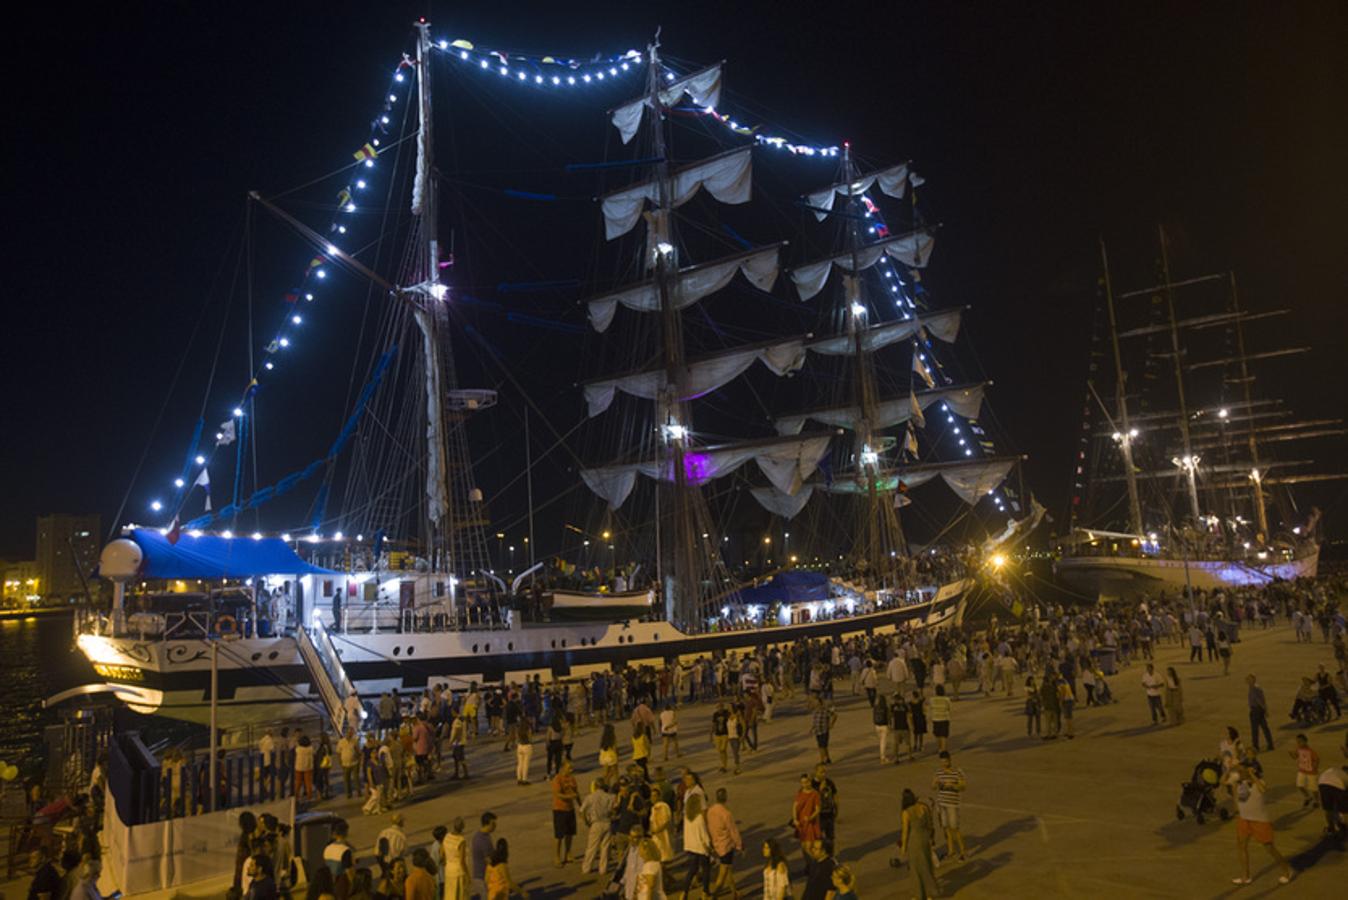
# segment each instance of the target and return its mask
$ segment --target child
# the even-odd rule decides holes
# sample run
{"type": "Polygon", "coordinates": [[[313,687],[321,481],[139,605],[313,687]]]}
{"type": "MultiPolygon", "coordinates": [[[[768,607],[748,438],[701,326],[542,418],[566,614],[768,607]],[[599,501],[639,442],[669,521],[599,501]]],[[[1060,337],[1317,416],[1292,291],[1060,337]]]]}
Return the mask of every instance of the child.
{"type": "Polygon", "coordinates": [[[1319,806],[1318,791],[1319,757],[1317,752],[1308,746],[1308,740],[1305,734],[1298,734],[1295,739],[1296,745],[1294,749],[1288,751],[1289,756],[1297,762],[1296,786],[1304,796],[1303,807],[1319,806]]]}

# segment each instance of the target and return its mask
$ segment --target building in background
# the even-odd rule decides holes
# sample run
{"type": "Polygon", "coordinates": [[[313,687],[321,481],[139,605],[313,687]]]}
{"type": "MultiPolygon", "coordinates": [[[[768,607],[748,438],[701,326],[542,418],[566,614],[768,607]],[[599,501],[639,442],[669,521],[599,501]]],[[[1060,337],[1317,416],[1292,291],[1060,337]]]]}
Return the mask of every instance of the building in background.
{"type": "Polygon", "coordinates": [[[36,533],[36,562],[39,594],[48,602],[67,602],[83,596],[86,579],[90,579],[99,556],[101,519],[98,514],[65,514],[57,513],[38,517],[36,533]]]}
{"type": "Polygon", "coordinates": [[[36,561],[0,561],[0,577],[3,583],[3,605],[8,609],[32,603],[34,598],[40,599],[40,582],[36,561]]]}

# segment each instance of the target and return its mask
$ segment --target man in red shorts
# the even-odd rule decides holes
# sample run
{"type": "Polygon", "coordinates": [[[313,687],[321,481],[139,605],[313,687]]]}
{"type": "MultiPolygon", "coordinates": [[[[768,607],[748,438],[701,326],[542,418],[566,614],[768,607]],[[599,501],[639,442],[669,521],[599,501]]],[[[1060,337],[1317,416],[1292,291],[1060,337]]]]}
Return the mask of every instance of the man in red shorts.
{"type": "Polygon", "coordinates": [[[1238,809],[1236,828],[1238,857],[1241,864],[1242,874],[1232,880],[1235,885],[1251,884],[1249,854],[1249,842],[1251,838],[1265,846],[1273,858],[1281,867],[1283,872],[1279,879],[1280,884],[1288,884],[1293,877],[1291,868],[1274,844],[1274,834],[1265,799],[1266,784],[1248,767],[1237,763],[1228,773],[1227,783],[1231,785],[1238,809]]]}

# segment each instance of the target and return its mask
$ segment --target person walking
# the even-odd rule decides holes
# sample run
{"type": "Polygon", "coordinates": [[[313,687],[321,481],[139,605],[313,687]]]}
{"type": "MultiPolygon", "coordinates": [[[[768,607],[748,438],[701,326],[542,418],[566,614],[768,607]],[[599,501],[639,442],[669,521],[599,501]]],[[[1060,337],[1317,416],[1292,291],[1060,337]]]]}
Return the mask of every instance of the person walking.
{"type": "Polygon", "coordinates": [[[1168,721],[1163,705],[1163,694],[1165,686],[1165,680],[1155,672],[1154,663],[1146,663],[1146,670],[1141,679],[1141,683],[1144,689],[1153,725],[1168,721]]]}
{"type": "Polygon", "coordinates": [[[940,765],[933,780],[932,785],[937,792],[937,818],[944,832],[948,856],[955,856],[958,847],[958,858],[963,861],[966,857],[966,850],[964,840],[960,829],[959,814],[961,795],[968,787],[963,771],[954,767],[950,754],[943,750],[939,755],[940,765]]]}
{"type": "Polygon", "coordinates": [[[732,813],[727,804],[728,794],[726,788],[718,788],[716,792],[716,802],[709,806],[706,813],[706,822],[716,862],[716,872],[712,886],[711,897],[717,897],[728,888],[734,900],[739,899],[739,892],[734,880],[733,867],[736,854],[743,852],[743,842],[732,813]]]}
{"type": "Polygon", "coordinates": [[[1165,675],[1164,696],[1164,710],[1171,724],[1178,725],[1183,723],[1184,719],[1183,694],[1181,680],[1174,667],[1167,667],[1165,675]]]}
{"type": "Polygon", "coordinates": [[[1188,631],[1188,636],[1190,649],[1189,662],[1202,662],[1204,638],[1203,630],[1196,623],[1191,625],[1188,631]]]}
{"type": "MultiPolygon", "coordinates": [[[[890,714],[888,701],[883,698],[871,701],[872,720],[878,742],[879,759],[882,764],[890,762],[888,755],[888,745],[890,733],[889,718],[890,714]]],[[[867,672],[874,672],[868,668],[867,672]]]]}
{"type": "Polygon", "coordinates": [[[1255,752],[1259,751],[1259,740],[1261,731],[1266,739],[1267,747],[1271,752],[1274,746],[1272,737],[1267,720],[1267,701],[1264,691],[1258,684],[1255,674],[1249,674],[1246,678],[1247,688],[1247,697],[1252,745],[1255,752]]]}
{"type": "Polygon", "coordinates": [[[533,752],[532,733],[526,718],[521,717],[513,729],[514,734],[516,758],[516,779],[518,785],[529,785],[529,767],[533,752]]]}
{"type": "Polygon", "coordinates": [[[701,879],[704,896],[711,897],[711,854],[713,849],[704,811],[702,794],[688,796],[685,801],[683,828],[683,842],[684,850],[689,859],[689,865],[682,893],[687,898],[695,881],[701,879]]]}
{"type": "Polygon", "coordinates": [[[901,754],[908,754],[911,759],[911,729],[908,706],[901,692],[896,690],[888,702],[889,710],[889,724],[892,731],[892,742],[894,762],[898,764],[902,761],[901,754]]]}
{"type": "Polygon", "coordinates": [[[1319,804],[1319,798],[1317,793],[1320,760],[1319,755],[1309,744],[1305,734],[1297,734],[1295,738],[1295,747],[1287,753],[1296,762],[1297,770],[1295,784],[1304,797],[1303,808],[1319,804]]]}
{"type": "Polygon", "coordinates": [[[726,725],[728,742],[733,763],[733,773],[737,775],[741,773],[741,751],[745,727],[740,705],[736,704],[731,706],[726,725]]]}
{"type": "Polygon", "coordinates": [[[728,726],[730,715],[724,701],[719,701],[712,715],[711,739],[719,759],[719,771],[725,774],[728,770],[728,759],[729,739],[728,726]]]}
{"type": "Polygon", "coordinates": [[[910,789],[904,789],[901,799],[901,823],[899,849],[901,859],[906,859],[914,879],[917,899],[928,900],[941,896],[940,886],[933,867],[934,837],[933,815],[927,804],[919,800],[910,789]]]}
{"type": "Polygon", "coordinates": [[[1231,659],[1232,659],[1232,647],[1231,642],[1225,627],[1218,627],[1216,633],[1216,644],[1218,656],[1222,662],[1224,675],[1229,675],[1231,659]]]}
{"type": "Polygon", "coordinates": [[[1280,884],[1287,884],[1292,880],[1293,874],[1289,864],[1274,845],[1274,831],[1266,803],[1264,782],[1245,764],[1237,764],[1228,774],[1228,783],[1231,787],[1237,804],[1236,834],[1238,858],[1241,866],[1241,875],[1231,880],[1236,885],[1251,884],[1249,854],[1249,842],[1251,838],[1264,845],[1274,860],[1282,869],[1282,875],[1278,878],[1280,884]]]}
{"type": "Polygon", "coordinates": [[[861,672],[860,679],[860,684],[866,695],[868,703],[872,708],[876,704],[878,677],[874,661],[867,659],[861,672]]]}
{"type": "Polygon", "coordinates": [[[769,838],[762,844],[762,853],[765,863],[762,871],[763,877],[762,900],[790,900],[790,882],[789,869],[785,856],[776,840],[769,838]]]}
{"type": "Polygon", "coordinates": [[[573,763],[563,759],[560,770],[551,782],[553,825],[555,844],[554,862],[559,867],[564,867],[570,860],[570,852],[576,829],[576,808],[578,800],[578,788],[573,773],[573,763]]]}
{"type": "Polygon", "coordinates": [[[830,732],[837,719],[837,715],[831,703],[819,696],[814,696],[811,701],[813,708],[811,719],[811,732],[814,736],[818,751],[819,764],[832,763],[829,753],[830,732]]]}
{"type": "Polygon", "coordinates": [[[603,780],[596,780],[591,786],[591,790],[582,803],[580,809],[581,820],[587,825],[587,837],[581,870],[582,874],[588,874],[597,862],[597,872],[602,875],[606,872],[612,836],[611,825],[613,819],[615,795],[611,793],[603,780]]]}
{"type": "Polygon", "coordinates": [[[676,757],[681,758],[682,754],[679,746],[677,713],[674,702],[672,701],[665,705],[660,714],[659,722],[663,755],[663,761],[668,761],[671,746],[675,753],[676,757]]]}

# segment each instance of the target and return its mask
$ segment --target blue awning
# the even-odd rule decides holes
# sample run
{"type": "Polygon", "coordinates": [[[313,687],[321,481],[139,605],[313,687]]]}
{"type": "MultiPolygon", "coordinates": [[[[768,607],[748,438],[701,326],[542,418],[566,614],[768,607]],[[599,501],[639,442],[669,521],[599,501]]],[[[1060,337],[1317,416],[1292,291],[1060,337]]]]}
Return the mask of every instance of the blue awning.
{"type": "Polygon", "coordinates": [[[298,556],[286,542],[277,538],[227,538],[211,535],[194,536],[182,534],[176,544],[171,544],[165,535],[155,530],[135,529],[129,537],[141,548],[143,556],[140,577],[154,579],[202,579],[254,577],[268,575],[339,574],[306,562],[298,556]]]}
{"type": "Polygon", "coordinates": [[[761,605],[768,606],[774,603],[786,604],[827,600],[831,596],[829,577],[821,573],[794,570],[777,573],[768,583],[759,586],[742,589],[738,592],[738,601],[746,605],[761,605]]]}

